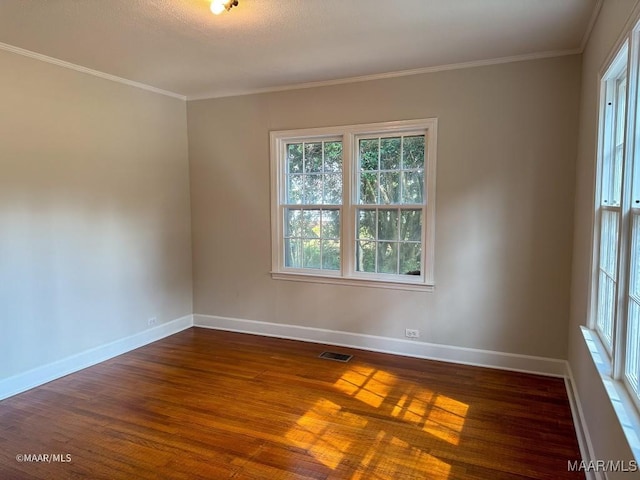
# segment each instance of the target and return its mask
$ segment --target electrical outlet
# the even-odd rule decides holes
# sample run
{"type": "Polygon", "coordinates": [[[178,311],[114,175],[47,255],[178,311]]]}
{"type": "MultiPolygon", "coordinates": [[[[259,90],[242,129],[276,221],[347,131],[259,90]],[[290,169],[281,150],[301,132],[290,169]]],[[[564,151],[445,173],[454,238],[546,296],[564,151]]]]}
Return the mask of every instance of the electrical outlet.
{"type": "Polygon", "coordinates": [[[420,331],[416,329],[405,329],[405,336],[408,338],[419,338],[420,336],[420,331]]]}
{"type": "Polygon", "coordinates": [[[148,326],[153,326],[157,324],[157,319],[156,317],[152,317],[148,319],[148,326]]]}

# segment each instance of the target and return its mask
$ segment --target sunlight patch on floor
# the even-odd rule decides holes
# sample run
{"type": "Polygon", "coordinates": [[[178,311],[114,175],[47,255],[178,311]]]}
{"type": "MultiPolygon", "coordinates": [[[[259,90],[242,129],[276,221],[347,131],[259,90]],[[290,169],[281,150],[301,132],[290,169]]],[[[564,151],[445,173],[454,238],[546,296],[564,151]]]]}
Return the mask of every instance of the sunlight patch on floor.
{"type": "MultiPolygon", "coordinates": [[[[340,406],[325,399],[320,399],[297,423],[296,427],[287,433],[287,438],[297,446],[304,448],[325,465],[336,470],[347,455],[349,459],[360,458],[351,480],[394,480],[398,478],[414,478],[417,472],[428,473],[430,479],[448,480],[452,466],[425,451],[410,444],[411,438],[402,439],[389,432],[382,422],[374,440],[364,447],[355,447],[351,439],[358,433],[353,428],[362,428],[368,422],[359,415],[343,412],[340,406]]],[[[419,428],[415,434],[423,432],[452,445],[459,445],[461,436],[469,406],[457,400],[414,384],[400,392],[394,390],[397,380],[397,376],[384,371],[362,366],[352,366],[333,384],[337,390],[374,408],[381,415],[397,419],[414,425],[419,428]]],[[[375,421],[368,427],[374,434],[376,426],[379,422],[375,421]]],[[[355,445],[363,445],[362,440],[355,445]]]]}
{"type": "Polygon", "coordinates": [[[347,370],[334,384],[337,389],[375,408],[380,407],[391,389],[396,382],[396,377],[389,373],[371,368],[359,367],[347,370]]]}
{"type": "Polygon", "coordinates": [[[446,396],[423,389],[419,389],[408,394],[403,394],[392,410],[391,415],[422,427],[422,430],[454,445],[458,445],[469,406],[463,403],[446,396]]]}
{"type": "Polygon", "coordinates": [[[356,472],[351,476],[351,480],[393,480],[401,478],[415,478],[416,473],[421,472],[427,475],[430,480],[448,480],[451,469],[450,465],[396,437],[380,430],[373,444],[364,456],[356,472]]]}
{"type": "Polygon", "coordinates": [[[319,399],[296,423],[294,427],[284,436],[297,447],[305,449],[315,458],[331,469],[335,469],[341,462],[352,443],[354,437],[353,432],[363,428],[368,424],[366,420],[357,415],[342,411],[340,406],[326,399],[319,399]]]}

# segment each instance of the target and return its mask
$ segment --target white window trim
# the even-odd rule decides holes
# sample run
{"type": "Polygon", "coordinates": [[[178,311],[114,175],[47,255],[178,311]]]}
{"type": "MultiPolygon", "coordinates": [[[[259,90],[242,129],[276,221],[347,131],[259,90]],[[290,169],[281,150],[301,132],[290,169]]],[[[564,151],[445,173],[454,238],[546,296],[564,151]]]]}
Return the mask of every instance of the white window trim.
{"type": "MultiPolygon", "coordinates": [[[[272,269],[271,274],[273,279],[407,290],[433,291],[435,286],[434,275],[435,243],[437,122],[436,118],[363,124],[343,126],[274,131],[270,132],[271,163],[272,269]],[[396,133],[412,133],[417,131],[426,135],[425,164],[425,196],[426,206],[422,207],[425,213],[422,243],[422,267],[420,276],[388,275],[356,272],[354,266],[356,208],[357,177],[354,173],[355,161],[351,161],[356,155],[356,138],[365,135],[386,135],[396,133]],[[284,154],[285,144],[298,140],[320,139],[341,137],[343,144],[343,199],[341,219],[341,271],[284,268],[284,220],[281,211],[282,197],[284,190],[284,154]]],[[[397,206],[405,208],[405,204],[397,206]]]]}

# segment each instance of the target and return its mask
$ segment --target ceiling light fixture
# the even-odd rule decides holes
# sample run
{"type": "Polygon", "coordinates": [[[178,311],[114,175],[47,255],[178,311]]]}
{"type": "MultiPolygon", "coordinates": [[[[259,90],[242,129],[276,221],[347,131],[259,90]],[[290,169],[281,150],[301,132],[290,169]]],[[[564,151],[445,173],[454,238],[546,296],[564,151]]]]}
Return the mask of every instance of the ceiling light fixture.
{"type": "Polygon", "coordinates": [[[225,10],[229,11],[233,7],[238,5],[238,0],[212,0],[211,4],[210,9],[213,14],[218,15],[225,10]]]}

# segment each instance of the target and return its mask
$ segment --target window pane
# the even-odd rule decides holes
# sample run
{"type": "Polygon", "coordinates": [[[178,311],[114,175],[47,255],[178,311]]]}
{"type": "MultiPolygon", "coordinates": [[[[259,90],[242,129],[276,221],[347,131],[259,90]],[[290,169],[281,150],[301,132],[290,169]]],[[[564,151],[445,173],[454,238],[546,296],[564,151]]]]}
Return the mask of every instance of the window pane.
{"type": "Polygon", "coordinates": [[[335,205],[342,204],[342,175],[340,174],[330,173],[332,174],[325,174],[323,177],[324,183],[324,187],[323,204],[331,204],[335,205]]]}
{"type": "Polygon", "coordinates": [[[382,138],[380,142],[380,170],[396,170],[400,168],[401,140],[400,136],[395,138],[382,138]]]}
{"type": "Polygon", "coordinates": [[[338,173],[342,172],[342,142],[336,141],[334,142],[325,142],[324,147],[325,154],[324,165],[324,171],[338,173]]]}
{"type": "Polygon", "coordinates": [[[622,176],[622,164],[624,149],[625,112],[626,106],[626,77],[617,82],[616,101],[616,110],[614,148],[613,158],[614,162],[612,168],[612,179],[613,183],[612,187],[611,204],[620,205],[621,198],[622,176]]]}
{"type": "Polygon", "coordinates": [[[597,317],[597,325],[603,337],[603,341],[611,348],[613,335],[613,321],[615,297],[615,282],[605,273],[601,270],[599,273],[598,298],[597,317]]]}
{"type": "Polygon", "coordinates": [[[411,275],[420,275],[421,271],[421,247],[420,243],[400,243],[400,274],[411,275]]]}
{"type": "Polygon", "coordinates": [[[302,210],[298,209],[285,209],[285,217],[286,221],[285,228],[285,237],[301,237],[303,234],[303,221],[302,210]]]}
{"type": "Polygon", "coordinates": [[[303,175],[299,174],[293,174],[288,176],[287,187],[286,203],[291,204],[299,204],[303,203],[303,175]]]}
{"type": "Polygon", "coordinates": [[[630,277],[630,294],[636,296],[639,302],[640,300],[640,215],[633,215],[632,228],[632,232],[631,251],[630,256],[631,260],[630,277]]]}
{"type": "Polygon", "coordinates": [[[358,216],[357,239],[369,239],[374,240],[376,237],[377,224],[376,219],[376,210],[359,210],[358,216]]]}
{"type": "Polygon", "coordinates": [[[379,150],[378,151],[379,140],[377,139],[363,139],[359,141],[360,161],[360,166],[361,170],[378,170],[379,150]]]}
{"type": "Polygon", "coordinates": [[[342,142],[337,141],[319,142],[287,144],[287,173],[286,177],[287,187],[285,200],[286,204],[327,205],[341,205],[343,192],[342,163],[342,142]]]}
{"type": "Polygon", "coordinates": [[[600,252],[600,268],[609,274],[614,279],[616,275],[617,263],[618,237],[618,223],[619,211],[602,210],[601,227],[600,252]]]}
{"type": "Polygon", "coordinates": [[[322,240],[322,269],[339,270],[340,268],[340,242],[333,240],[322,240]]]}
{"type": "Polygon", "coordinates": [[[376,242],[359,241],[357,244],[357,249],[356,270],[362,272],[376,272],[376,242]]]}
{"type": "Polygon", "coordinates": [[[422,135],[418,136],[404,137],[403,148],[403,158],[402,169],[416,169],[424,167],[425,137],[422,135]]]}
{"type": "Polygon", "coordinates": [[[614,162],[612,174],[612,179],[613,183],[612,188],[612,193],[609,200],[608,205],[620,205],[621,199],[622,175],[622,162],[623,158],[624,144],[622,144],[615,147],[614,156],[614,162]]]}
{"type": "Polygon", "coordinates": [[[360,190],[360,204],[378,204],[378,184],[377,173],[371,173],[367,172],[361,174],[360,190]]]}
{"type": "Polygon", "coordinates": [[[291,144],[287,145],[287,160],[288,166],[287,171],[290,173],[302,173],[303,169],[303,161],[302,146],[301,142],[296,144],[291,144]]]}
{"type": "Polygon", "coordinates": [[[305,173],[313,173],[322,171],[322,142],[316,143],[304,143],[304,169],[305,173]]]}
{"type": "Polygon", "coordinates": [[[397,274],[398,272],[398,244],[394,242],[380,242],[377,244],[378,262],[378,273],[397,274]]]}
{"type": "Polygon", "coordinates": [[[395,204],[399,203],[399,186],[400,172],[380,172],[380,204],[395,204]]]}
{"type": "Polygon", "coordinates": [[[399,240],[398,229],[398,210],[378,210],[378,240],[399,240]]]}
{"type": "Polygon", "coordinates": [[[400,235],[400,239],[404,241],[414,241],[421,242],[422,226],[422,214],[421,210],[404,210],[401,212],[400,235]]]}
{"type": "Polygon", "coordinates": [[[304,176],[304,204],[314,205],[322,203],[322,174],[310,174],[304,176]]]}
{"type": "Polygon", "coordinates": [[[291,268],[298,268],[302,267],[302,241],[297,239],[293,239],[285,238],[285,266],[291,268]]]}
{"type": "Polygon", "coordinates": [[[321,229],[320,224],[320,210],[303,210],[303,238],[319,238],[321,229]]]}
{"type": "Polygon", "coordinates": [[[340,210],[334,209],[323,210],[319,209],[303,209],[293,208],[284,210],[285,226],[285,266],[291,268],[306,268],[340,270],[340,210]]]}
{"type": "Polygon", "coordinates": [[[627,332],[627,337],[625,371],[625,376],[637,394],[640,393],[639,377],[640,363],[640,305],[632,300],[629,305],[627,332]]]}
{"type": "Polygon", "coordinates": [[[631,207],[635,209],[640,209],[640,159],[634,162],[632,180],[632,192],[631,207]]]}
{"type": "Polygon", "coordinates": [[[319,269],[321,265],[320,240],[303,240],[303,268],[314,268],[319,269]]]}
{"type": "Polygon", "coordinates": [[[420,171],[417,172],[411,171],[409,172],[402,172],[402,203],[409,204],[421,204],[424,200],[424,172],[420,171]]]}
{"type": "Polygon", "coordinates": [[[622,164],[624,149],[625,116],[626,104],[626,67],[624,70],[606,80],[605,87],[606,104],[604,108],[603,141],[601,183],[602,194],[601,205],[615,206],[620,205],[622,181],[622,164]]]}
{"type": "Polygon", "coordinates": [[[626,76],[617,80],[616,103],[616,122],[615,131],[616,129],[615,141],[616,145],[623,144],[624,140],[625,119],[626,101],[626,76]]]}
{"type": "Polygon", "coordinates": [[[322,210],[322,239],[340,239],[340,214],[339,210],[322,210]]]}

